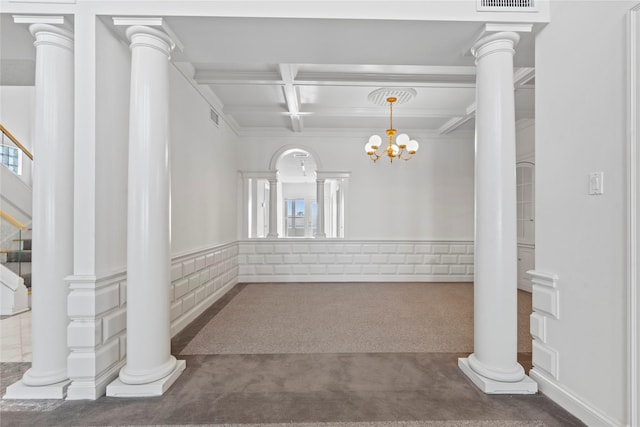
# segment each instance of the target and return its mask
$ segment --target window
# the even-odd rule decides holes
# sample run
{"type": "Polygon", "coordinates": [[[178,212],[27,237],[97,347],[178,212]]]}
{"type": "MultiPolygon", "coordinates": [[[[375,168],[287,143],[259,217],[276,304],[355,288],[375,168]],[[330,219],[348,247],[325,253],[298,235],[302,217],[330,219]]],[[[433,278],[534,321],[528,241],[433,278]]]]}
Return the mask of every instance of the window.
{"type": "Polygon", "coordinates": [[[516,169],[517,175],[517,233],[518,243],[525,244],[534,244],[534,238],[534,167],[533,163],[527,162],[519,162],[516,169]]]}
{"type": "Polygon", "coordinates": [[[4,144],[0,146],[0,163],[4,164],[15,174],[19,174],[19,150],[15,147],[9,146],[4,144]]]}
{"type": "Polygon", "coordinates": [[[347,183],[351,172],[324,172],[319,170],[315,157],[308,151],[301,148],[282,147],[272,158],[269,171],[262,172],[254,171],[241,171],[243,191],[242,189],[242,235],[249,239],[260,238],[345,238],[345,207],[347,192],[347,183]],[[318,194],[322,194],[322,200],[317,200],[318,194]]]}
{"type": "Polygon", "coordinates": [[[304,199],[287,199],[286,204],[287,219],[286,222],[286,237],[305,237],[305,203],[304,199]]]}

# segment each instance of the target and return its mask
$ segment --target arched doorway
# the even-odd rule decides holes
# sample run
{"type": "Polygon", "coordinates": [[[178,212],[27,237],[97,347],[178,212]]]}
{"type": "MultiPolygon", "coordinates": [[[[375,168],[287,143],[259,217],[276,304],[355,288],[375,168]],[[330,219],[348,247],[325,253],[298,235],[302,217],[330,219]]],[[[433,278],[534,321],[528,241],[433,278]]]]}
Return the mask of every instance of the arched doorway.
{"type": "Polygon", "coordinates": [[[317,231],[317,220],[318,208],[316,186],[316,177],[317,163],[315,157],[308,151],[301,148],[290,148],[279,155],[275,166],[278,177],[278,204],[279,208],[278,235],[289,238],[300,237],[305,237],[309,238],[315,236],[317,231]]]}

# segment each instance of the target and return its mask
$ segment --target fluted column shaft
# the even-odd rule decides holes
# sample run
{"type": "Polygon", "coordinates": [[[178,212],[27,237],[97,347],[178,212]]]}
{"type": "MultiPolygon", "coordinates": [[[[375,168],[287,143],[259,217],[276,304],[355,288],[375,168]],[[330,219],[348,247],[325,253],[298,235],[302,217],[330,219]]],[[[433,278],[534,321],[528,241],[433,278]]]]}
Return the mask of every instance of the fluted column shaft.
{"type": "Polygon", "coordinates": [[[32,24],[29,28],[35,39],[36,52],[34,149],[32,237],[33,241],[32,258],[32,366],[24,375],[22,381],[26,386],[41,386],[55,384],[67,379],[67,359],[68,355],[67,338],[67,286],[64,278],[73,273],[73,215],[74,109],[73,34],[68,30],[50,24],[32,24]]]}
{"type": "Polygon", "coordinates": [[[130,92],[128,191],[127,268],[127,362],[120,372],[120,380],[126,384],[145,384],[163,378],[173,371],[177,361],[170,353],[170,241],[171,237],[170,222],[169,105],[169,88],[168,61],[171,50],[171,41],[165,33],[146,26],[131,26],[126,31],[132,53],[130,92]]]}
{"type": "Polygon", "coordinates": [[[468,359],[470,367],[481,376],[497,381],[514,382],[524,379],[524,370],[517,362],[517,258],[515,121],[513,70],[514,49],[519,40],[518,33],[495,33],[480,40],[472,50],[477,64],[476,89],[475,229],[474,352],[468,359]]]}
{"type": "Polygon", "coordinates": [[[269,231],[267,237],[270,238],[278,238],[277,225],[277,178],[270,178],[269,181],[269,231]]]}
{"type": "Polygon", "coordinates": [[[325,225],[325,179],[319,178],[316,179],[317,193],[316,200],[317,198],[317,228],[315,238],[326,238],[325,225]]]}

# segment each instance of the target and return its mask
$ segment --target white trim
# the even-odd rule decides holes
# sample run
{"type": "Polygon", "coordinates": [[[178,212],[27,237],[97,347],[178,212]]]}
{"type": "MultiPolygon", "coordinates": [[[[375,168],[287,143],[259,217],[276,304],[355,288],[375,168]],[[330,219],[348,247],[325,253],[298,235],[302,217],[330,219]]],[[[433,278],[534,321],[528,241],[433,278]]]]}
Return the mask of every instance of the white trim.
{"type": "Polygon", "coordinates": [[[507,394],[511,395],[522,394],[527,394],[529,395],[538,393],[538,387],[537,383],[525,375],[521,380],[512,382],[510,381],[498,381],[483,376],[474,371],[469,362],[469,358],[458,358],[458,367],[480,390],[487,394],[507,394]]]}
{"type": "Polygon", "coordinates": [[[557,283],[559,279],[557,275],[553,273],[549,273],[536,270],[530,270],[526,272],[531,276],[531,281],[534,285],[547,286],[545,287],[557,288],[557,283]]]}
{"type": "MultiPolygon", "coordinates": [[[[529,23],[486,23],[484,29],[485,33],[496,32],[520,32],[529,33],[533,31],[533,24],[529,23]]],[[[522,10],[519,8],[514,10],[510,10],[510,12],[522,10]]],[[[503,10],[507,8],[499,8],[499,10],[503,10]]]]}
{"type": "Polygon", "coordinates": [[[117,363],[95,377],[87,381],[79,380],[73,380],[67,390],[66,400],[95,400],[105,395],[107,386],[118,377],[120,369],[126,365],[126,359],[122,359],[117,363]]]}
{"type": "Polygon", "coordinates": [[[589,403],[584,401],[572,393],[572,392],[548,377],[542,372],[534,367],[530,370],[529,375],[532,379],[538,383],[539,390],[559,405],[589,426],[604,426],[617,427],[622,425],[621,421],[613,419],[600,411],[589,403]]]}
{"type": "Polygon", "coordinates": [[[173,264],[190,258],[194,258],[199,255],[209,253],[212,251],[218,251],[233,247],[238,246],[239,240],[229,242],[216,244],[200,248],[187,251],[179,252],[171,255],[171,263],[173,264]]]}
{"type": "Polygon", "coordinates": [[[628,237],[627,277],[629,342],[628,347],[629,372],[628,399],[628,425],[640,425],[639,403],[640,399],[640,370],[638,366],[640,355],[640,332],[639,321],[640,293],[638,289],[638,268],[639,260],[638,256],[640,239],[640,231],[638,227],[638,200],[640,188],[637,183],[638,175],[637,171],[639,159],[638,132],[639,125],[638,120],[638,93],[640,82],[640,70],[638,70],[638,56],[640,32],[640,4],[638,4],[629,11],[628,18],[628,91],[628,142],[627,146],[628,172],[628,209],[627,216],[628,237]]]}
{"type": "Polygon", "coordinates": [[[38,15],[15,15],[13,16],[15,24],[40,24],[61,25],[65,25],[65,20],[64,16],[38,15]]]}
{"type": "Polygon", "coordinates": [[[283,157],[287,152],[292,151],[304,151],[310,154],[313,158],[316,164],[316,170],[323,170],[322,163],[318,154],[314,149],[301,144],[289,144],[280,147],[273,155],[270,160],[269,165],[269,170],[273,171],[277,171],[277,164],[281,157],[283,157]]]}
{"type": "Polygon", "coordinates": [[[113,20],[113,25],[117,27],[122,26],[137,26],[156,27],[160,27],[165,34],[171,39],[172,48],[177,47],[179,51],[184,51],[184,45],[173,30],[169,25],[166,20],[161,17],[146,17],[148,16],[140,17],[115,16],[111,19],[113,20]]]}
{"type": "Polygon", "coordinates": [[[394,274],[386,275],[382,274],[372,275],[365,275],[361,274],[353,275],[340,274],[306,275],[245,275],[239,274],[238,279],[238,283],[270,283],[274,282],[291,283],[317,283],[354,282],[374,282],[395,283],[418,282],[445,282],[449,283],[464,282],[473,282],[473,275],[400,275],[394,274]]]}

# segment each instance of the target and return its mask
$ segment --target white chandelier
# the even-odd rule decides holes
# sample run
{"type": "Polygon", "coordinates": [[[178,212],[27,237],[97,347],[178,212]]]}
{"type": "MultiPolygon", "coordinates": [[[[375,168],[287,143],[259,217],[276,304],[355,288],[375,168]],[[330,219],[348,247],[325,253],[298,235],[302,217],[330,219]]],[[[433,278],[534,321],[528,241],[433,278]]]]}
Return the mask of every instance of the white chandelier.
{"type": "Polygon", "coordinates": [[[408,101],[414,97],[416,93],[413,89],[391,89],[383,88],[372,92],[369,96],[370,100],[375,103],[379,103],[381,98],[389,103],[390,113],[390,124],[386,132],[388,139],[388,145],[379,154],[377,150],[381,147],[382,142],[382,138],[377,134],[370,137],[368,142],[365,146],[365,150],[371,159],[375,162],[386,154],[389,158],[390,162],[397,158],[404,160],[408,160],[417,152],[419,145],[417,141],[413,140],[405,133],[399,134],[395,140],[395,144],[393,139],[397,132],[393,127],[393,104],[408,101]],[[397,96],[386,96],[392,94],[397,96]]]}

